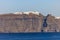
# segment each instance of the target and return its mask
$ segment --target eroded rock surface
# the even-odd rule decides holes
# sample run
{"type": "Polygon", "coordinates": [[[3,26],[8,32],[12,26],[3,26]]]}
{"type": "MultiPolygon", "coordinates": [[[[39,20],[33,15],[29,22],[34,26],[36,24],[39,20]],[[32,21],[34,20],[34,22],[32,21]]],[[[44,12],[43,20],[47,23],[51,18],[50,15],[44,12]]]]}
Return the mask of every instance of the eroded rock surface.
{"type": "Polygon", "coordinates": [[[60,19],[55,19],[55,17],[49,14],[46,16],[41,15],[43,14],[36,15],[38,14],[28,13],[30,14],[26,14],[22,13],[24,14],[6,14],[0,15],[0,32],[9,33],[14,32],[12,33],[19,32],[60,32],[60,19]],[[47,26],[45,27],[43,27],[44,19],[45,18],[47,18],[46,22],[47,24],[47,26]]]}

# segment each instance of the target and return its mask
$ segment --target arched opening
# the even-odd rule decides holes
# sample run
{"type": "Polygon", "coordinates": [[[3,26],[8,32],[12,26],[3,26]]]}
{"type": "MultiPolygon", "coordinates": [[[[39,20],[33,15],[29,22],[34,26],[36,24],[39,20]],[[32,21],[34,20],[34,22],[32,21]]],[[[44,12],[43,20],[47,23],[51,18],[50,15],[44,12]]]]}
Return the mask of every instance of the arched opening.
{"type": "Polygon", "coordinates": [[[44,30],[41,30],[42,33],[44,30]]]}

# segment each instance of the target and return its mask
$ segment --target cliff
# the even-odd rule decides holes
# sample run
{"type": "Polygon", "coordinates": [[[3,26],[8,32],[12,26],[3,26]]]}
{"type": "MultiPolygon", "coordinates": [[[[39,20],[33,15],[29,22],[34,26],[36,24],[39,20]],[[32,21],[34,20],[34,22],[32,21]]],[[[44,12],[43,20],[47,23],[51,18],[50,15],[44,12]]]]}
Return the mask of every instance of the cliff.
{"type": "Polygon", "coordinates": [[[43,16],[41,13],[38,13],[38,15],[35,12],[33,13],[32,12],[29,12],[29,14],[25,14],[22,12],[22,14],[19,13],[18,14],[2,14],[2,15],[0,15],[0,32],[3,32],[3,33],[14,33],[17,32],[18,33],[18,32],[60,32],[60,19],[55,19],[55,17],[49,14],[47,16],[43,16]],[[34,13],[35,13],[35,14],[34,13]]]}

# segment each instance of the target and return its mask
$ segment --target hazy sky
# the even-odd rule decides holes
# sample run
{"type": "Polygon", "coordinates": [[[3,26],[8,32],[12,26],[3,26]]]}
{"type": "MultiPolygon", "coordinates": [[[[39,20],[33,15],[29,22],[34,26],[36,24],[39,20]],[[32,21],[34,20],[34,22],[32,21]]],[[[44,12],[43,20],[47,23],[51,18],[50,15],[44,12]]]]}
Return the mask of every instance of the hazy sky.
{"type": "Polygon", "coordinates": [[[26,11],[36,11],[40,12],[45,15],[48,15],[46,14],[50,13],[56,16],[60,16],[60,0],[0,0],[0,13],[6,13],[11,12],[15,12],[19,11],[17,12],[21,11],[23,12],[26,11]]]}

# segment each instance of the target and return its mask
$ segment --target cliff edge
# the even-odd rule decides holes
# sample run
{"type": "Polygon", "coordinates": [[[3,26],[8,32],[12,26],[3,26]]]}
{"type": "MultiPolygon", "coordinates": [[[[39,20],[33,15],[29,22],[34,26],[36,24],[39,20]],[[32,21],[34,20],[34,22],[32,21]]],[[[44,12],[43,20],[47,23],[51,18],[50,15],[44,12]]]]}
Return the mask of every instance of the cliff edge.
{"type": "Polygon", "coordinates": [[[49,14],[46,16],[42,15],[41,13],[35,12],[18,12],[14,14],[4,14],[0,15],[0,32],[7,33],[12,33],[25,32],[60,32],[60,19],[56,19],[55,17],[50,14],[49,14]],[[25,14],[28,13],[30,14],[25,14]]]}

